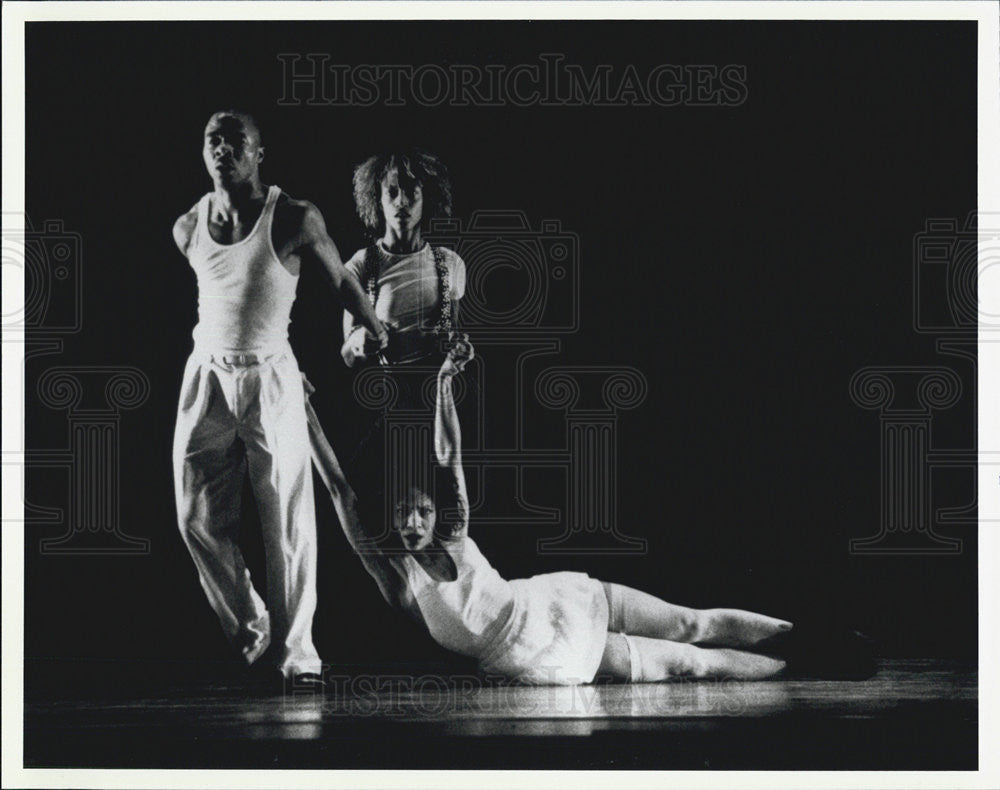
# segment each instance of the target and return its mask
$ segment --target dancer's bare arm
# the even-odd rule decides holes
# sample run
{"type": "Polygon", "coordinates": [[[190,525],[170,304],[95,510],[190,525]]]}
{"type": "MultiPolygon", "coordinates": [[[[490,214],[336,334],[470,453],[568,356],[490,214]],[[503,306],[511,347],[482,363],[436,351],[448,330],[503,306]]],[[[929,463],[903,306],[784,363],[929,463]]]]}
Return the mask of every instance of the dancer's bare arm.
{"type": "Polygon", "coordinates": [[[440,503],[439,512],[447,516],[450,512],[448,535],[453,538],[462,537],[468,532],[468,498],[461,454],[461,430],[455,407],[452,386],[453,380],[474,356],[474,351],[467,335],[456,333],[453,337],[453,344],[438,374],[434,437],[436,458],[439,466],[449,478],[447,488],[452,495],[451,501],[440,503]]]}
{"type": "Polygon", "coordinates": [[[363,523],[358,512],[356,494],[348,483],[333,449],[324,435],[316,414],[307,398],[306,408],[314,466],[328,491],[346,538],[368,572],[373,578],[386,601],[392,606],[402,608],[409,612],[412,600],[404,580],[379,545],[378,536],[371,533],[363,523]]]}
{"type": "Polygon", "coordinates": [[[317,207],[307,203],[302,222],[303,244],[299,251],[303,259],[310,258],[318,262],[320,267],[331,287],[339,297],[345,309],[355,316],[358,322],[379,340],[380,347],[384,348],[388,341],[388,336],[385,329],[375,315],[373,307],[357,279],[346,270],[336,246],[328,234],[324,220],[317,207]]]}
{"type": "Polygon", "coordinates": [[[182,254],[187,256],[189,246],[197,225],[197,205],[195,205],[188,212],[181,216],[175,221],[172,232],[175,243],[182,254]]]}
{"type": "Polygon", "coordinates": [[[363,326],[358,325],[353,315],[348,311],[344,311],[343,320],[343,334],[344,342],[341,348],[341,355],[348,367],[352,367],[356,361],[365,359],[365,341],[367,333],[363,326]]]}

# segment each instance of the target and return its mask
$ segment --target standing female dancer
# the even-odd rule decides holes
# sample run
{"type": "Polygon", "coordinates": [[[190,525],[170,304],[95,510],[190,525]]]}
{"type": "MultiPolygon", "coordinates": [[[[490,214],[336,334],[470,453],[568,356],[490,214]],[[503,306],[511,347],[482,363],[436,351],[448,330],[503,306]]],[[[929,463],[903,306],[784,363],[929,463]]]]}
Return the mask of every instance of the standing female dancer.
{"type": "Polygon", "coordinates": [[[677,677],[762,679],[776,675],[786,666],[782,660],[750,651],[765,640],[770,641],[792,628],[791,622],[737,609],[698,610],[677,606],[623,585],[598,581],[582,573],[564,572],[507,581],[485,559],[468,533],[468,505],[461,456],[461,437],[452,391],[452,380],[474,355],[466,336],[457,335],[438,373],[434,426],[435,457],[444,481],[432,492],[415,485],[392,508],[392,547],[358,519],[355,494],[345,480],[332,449],[320,433],[312,433],[314,462],[331,494],[346,536],[387,601],[422,623],[442,647],[477,658],[483,672],[530,684],[562,685],[592,682],[596,675],[634,682],[662,681],[677,677]]]}
{"type": "MultiPolygon", "coordinates": [[[[344,342],[340,353],[348,366],[375,361],[392,369],[417,363],[429,364],[431,376],[443,359],[444,347],[457,320],[460,300],[464,296],[466,275],[465,264],[453,250],[428,244],[422,235],[434,218],[452,215],[452,184],[446,165],[434,155],[417,147],[373,155],[356,167],[353,180],[356,211],[374,243],[356,252],[344,267],[355,276],[369,296],[376,316],[388,332],[388,345],[383,345],[346,310],[344,314],[344,342]]],[[[356,479],[365,479],[364,490],[376,492],[382,486],[386,460],[380,446],[388,412],[382,410],[348,459],[351,472],[356,479]]],[[[396,409],[424,411],[425,407],[420,385],[411,376],[393,376],[397,390],[396,409]]],[[[311,435],[322,437],[322,428],[311,404],[306,405],[311,435]]],[[[307,395],[314,391],[308,382],[304,383],[307,395]]]]}
{"type": "MultiPolygon", "coordinates": [[[[429,245],[422,236],[433,218],[451,215],[452,189],[447,167],[436,156],[417,148],[371,156],[354,170],[354,194],[357,213],[375,242],[355,254],[344,266],[356,276],[373,301],[376,315],[389,330],[389,347],[378,354],[384,364],[410,363],[435,355],[457,319],[459,302],[465,291],[465,264],[453,250],[429,245]]],[[[378,347],[372,336],[345,310],[342,355],[349,367],[370,357],[378,347]]],[[[442,358],[436,355],[435,366],[442,358]]]]}

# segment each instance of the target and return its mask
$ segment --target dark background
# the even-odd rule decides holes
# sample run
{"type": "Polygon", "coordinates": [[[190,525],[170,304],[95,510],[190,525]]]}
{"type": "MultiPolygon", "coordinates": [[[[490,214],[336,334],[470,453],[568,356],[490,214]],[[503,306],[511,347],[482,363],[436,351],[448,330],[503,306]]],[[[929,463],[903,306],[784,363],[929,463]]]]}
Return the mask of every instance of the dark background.
{"type": "MultiPolygon", "coordinates": [[[[647,553],[629,556],[539,556],[536,540],[560,535],[562,526],[472,525],[472,534],[497,568],[509,577],[571,568],[640,588],[681,604],[759,609],[778,616],[848,621],[876,636],[887,654],[973,657],[976,652],[976,540],[973,526],[938,529],[965,542],[959,556],[853,556],[847,542],[879,531],[879,420],[849,398],[848,381],[863,366],[939,364],[952,367],[964,382],[962,400],[933,420],[937,447],[975,447],[974,372],[971,362],[936,354],[933,337],[912,330],[913,239],[930,217],[963,217],[976,208],[976,30],[972,23],[684,23],[674,22],[440,23],[30,23],[27,38],[27,206],[34,223],[57,218],[82,237],[83,324],[60,353],[28,362],[26,386],[28,448],[63,448],[67,442],[66,414],[42,405],[34,388],[51,365],[129,365],[142,369],[152,383],[149,400],[120,421],[121,529],[152,541],[146,556],[49,556],[38,541],[63,534],[66,526],[29,524],[26,561],[26,658],[223,660],[230,654],[175,527],[170,450],[177,394],[196,316],[196,280],[171,240],[171,223],[211,187],[200,158],[201,132],[212,110],[244,106],[260,115],[265,137],[264,181],[318,204],[345,259],[364,243],[349,191],[353,165],[385,144],[416,142],[440,154],[454,173],[457,217],[483,209],[518,209],[533,223],[555,218],[580,239],[581,326],[532,371],[551,365],[622,365],[640,369],[649,383],[645,404],[618,419],[618,522],[623,533],[647,540],[647,553]],[[424,108],[281,107],[282,71],[278,53],[330,53],[330,63],[538,63],[539,53],[558,52],[582,67],[634,64],[641,75],[657,64],[745,64],[749,96],[740,107],[424,108]]],[[[317,496],[321,543],[316,642],[325,661],[363,664],[434,653],[387,607],[340,535],[331,507],[317,496]]],[[[293,318],[292,341],[302,367],[319,389],[315,401],[335,447],[343,453],[364,418],[350,402],[351,373],[339,361],[340,311],[313,272],[304,273],[293,318]]],[[[533,404],[528,391],[527,427],[535,447],[564,446],[563,417],[533,404]]],[[[512,391],[485,390],[488,442],[509,447],[512,391]]],[[[65,507],[67,477],[37,469],[27,475],[27,499],[34,505],[65,507]]],[[[935,475],[933,506],[959,506],[975,499],[973,474],[935,475]]],[[[559,487],[542,475],[525,483],[533,503],[559,507],[559,487]]],[[[508,513],[512,492],[499,482],[483,492],[485,513],[508,513]]],[[[260,568],[251,512],[246,516],[248,558],[260,568]]],[[[503,301],[505,283],[492,275],[487,288],[503,301]]],[[[480,348],[487,365],[503,356],[480,348]]]]}

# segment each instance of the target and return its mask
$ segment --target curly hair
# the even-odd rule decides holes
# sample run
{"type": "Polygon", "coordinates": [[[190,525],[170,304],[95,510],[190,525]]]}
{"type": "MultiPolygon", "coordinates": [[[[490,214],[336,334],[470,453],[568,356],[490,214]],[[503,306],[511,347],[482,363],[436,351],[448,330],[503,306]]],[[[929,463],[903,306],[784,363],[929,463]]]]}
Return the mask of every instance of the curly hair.
{"type": "Polygon", "coordinates": [[[354,199],[358,216],[373,238],[379,238],[386,230],[381,204],[381,191],[382,183],[388,173],[393,171],[419,184],[423,192],[423,214],[421,222],[422,230],[426,230],[431,220],[437,217],[452,215],[452,186],[448,169],[437,156],[418,148],[412,148],[407,150],[381,153],[370,157],[356,167],[353,176],[354,199]]]}

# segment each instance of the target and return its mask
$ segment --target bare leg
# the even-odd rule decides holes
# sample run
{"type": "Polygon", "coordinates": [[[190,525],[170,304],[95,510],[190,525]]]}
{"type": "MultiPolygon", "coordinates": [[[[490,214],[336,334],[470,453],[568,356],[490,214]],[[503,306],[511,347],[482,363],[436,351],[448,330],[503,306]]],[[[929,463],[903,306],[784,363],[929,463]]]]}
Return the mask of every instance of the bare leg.
{"type": "Polygon", "coordinates": [[[733,609],[709,609],[701,610],[706,622],[702,635],[698,642],[715,646],[752,647],[761,641],[781,632],[792,630],[792,623],[767,616],[743,610],[733,609]]]}
{"type": "Polygon", "coordinates": [[[737,609],[714,609],[698,610],[669,603],[647,593],[622,585],[604,582],[604,586],[609,605],[609,631],[684,643],[705,643],[723,646],[749,647],[764,639],[791,628],[792,623],[764,615],[737,609]]]}
{"type": "Polygon", "coordinates": [[[617,633],[609,633],[599,673],[620,680],[635,682],[657,682],[680,678],[724,678],[748,680],[760,680],[775,676],[785,667],[785,662],[753,653],[725,648],[700,648],[692,645],[638,636],[627,637],[617,633]]]}

